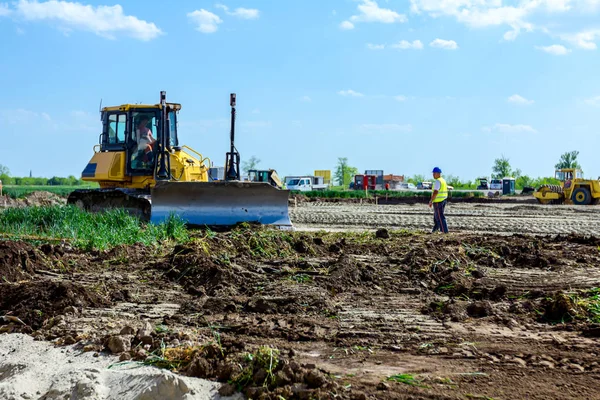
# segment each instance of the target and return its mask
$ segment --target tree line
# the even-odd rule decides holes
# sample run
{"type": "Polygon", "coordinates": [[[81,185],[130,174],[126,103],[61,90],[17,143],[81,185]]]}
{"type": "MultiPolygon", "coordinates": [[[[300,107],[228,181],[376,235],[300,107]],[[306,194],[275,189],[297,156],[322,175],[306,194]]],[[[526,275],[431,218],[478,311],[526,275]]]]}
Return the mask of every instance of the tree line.
{"type": "Polygon", "coordinates": [[[67,177],[54,177],[50,178],[38,177],[21,177],[11,176],[10,170],[4,165],[0,164],[0,180],[3,185],[33,186],[72,186],[87,185],[88,183],[81,180],[72,175],[67,177]]]}
{"type": "MultiPolygon", "coordinates": [[[[499,158],[495,159],[492,168],[491,179],[501,179],[505,177],[510,177],[515,178],[515,184],[516,188],[521,190],[525,187],[531,187],[536,188],[545,184],[559,184],[559,181],[553,177],[538,177],[536,178],[523,174],[519,168],[513,169],[509,159],[503,155],[499,158]]],[[[353,181],[354,175],[358,174],[358,169],[354,167],[349,166],[348,159],[344,157],[339,157],[334,176],[335,180],[339,186],[346,187],[353,181]]],[[[457,176],[450,174],[444,174],[444,177],[448,184],[452,186],[456,189],[471,190],[475,190],[479,184],[479,179],[471,181],[461,179],[457,176]]],[[[555,169],[573,168],[582,170],[577,158],[580,151],[570,151],[561,155],[559,161],[555,165],[555,169]]],[[[407,182],[415,184],[426,181],[431,181],[431,177],[419,174],[406,178],[407,182]]]]}

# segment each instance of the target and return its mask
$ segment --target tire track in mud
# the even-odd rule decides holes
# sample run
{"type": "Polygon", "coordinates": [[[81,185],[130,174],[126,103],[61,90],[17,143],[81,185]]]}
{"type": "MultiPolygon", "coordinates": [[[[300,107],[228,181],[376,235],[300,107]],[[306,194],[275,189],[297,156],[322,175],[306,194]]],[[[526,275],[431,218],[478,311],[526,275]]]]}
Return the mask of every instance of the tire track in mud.
{"type": "MultiPolygon", "coordinates": [[[[540,235],[553,234],[569,234],[573,233],[600,236],[600,207],[588,206],[557,206],[511,205],[455,204],[450,203],[446,212],[449,228],[456,231],[484,233],[498,233],[502,234],[523,233],[540,235]]],[[[323,203],[316,202],[303,204],[290,209],[290,216],[297,229],[329,229],[350,230],[371,229],[377,227],[418,230],[430,230],[433,223],[431,210],[424,204],[404,205],[390,205],[323,203]]]]}

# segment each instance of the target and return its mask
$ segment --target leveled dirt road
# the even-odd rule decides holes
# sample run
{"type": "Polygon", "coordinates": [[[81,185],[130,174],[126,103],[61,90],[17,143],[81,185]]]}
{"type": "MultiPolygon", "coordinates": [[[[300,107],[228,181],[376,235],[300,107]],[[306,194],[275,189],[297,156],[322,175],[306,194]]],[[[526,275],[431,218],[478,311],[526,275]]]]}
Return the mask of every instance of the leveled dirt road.
{"type": "MultiPolygon", "coordinates": [[[[449,203],[446,210],[449,229],[456,232],[494,233],[499,234],[524,233],[540,235],[575,233],[589,235],[600,235],[600,206],[547,206],[528,204],[479,204],[449,203]]],[[[424,204],[381,205],[315,202],[306,202],[290,208],[290,216],[295,227],[300,230],[362,230],[383,227],[394,229],[422,230],[429,231],[433,225],[433,212],[424,204]]]]}

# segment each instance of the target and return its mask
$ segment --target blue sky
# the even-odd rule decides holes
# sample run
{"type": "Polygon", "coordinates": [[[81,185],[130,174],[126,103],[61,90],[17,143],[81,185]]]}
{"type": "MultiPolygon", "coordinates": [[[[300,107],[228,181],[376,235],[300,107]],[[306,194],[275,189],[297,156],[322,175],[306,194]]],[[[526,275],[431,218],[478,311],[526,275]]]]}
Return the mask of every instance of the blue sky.
{"type": "Polygon", "coordinates": [[[228,146],[229,92],[238,93],[237,145],[243,160],[254,155],[261,159],[260,167],[277,169],[280,175],[306,174],[316,169],[334,169],[338,157],[345,157],[360,170],[379,169],[396,174],[429,174],[433,166],[440,166],[445,173],[468,179],[490,174],[494,159],[506,155],[514,166],[531,176],[548,176],[561,153],[576,149],[587,176],[600,176],[596,155],[600,145],[599,125],[600,99],[600,0],[526,0],[518,3],[499,0],[288,0],[284,1],[246,0],[207,1],[109,0],[77,2],[20,0],[0,2],[0,89],[0,164],[8,166],[13,175],[57,176],[79,175],[91,156],[101,130],[97,106],[139,102],[158,102],[159,90],[166,90],[168,100],[182,103],[179,139],[222,166],[228,146]]]}

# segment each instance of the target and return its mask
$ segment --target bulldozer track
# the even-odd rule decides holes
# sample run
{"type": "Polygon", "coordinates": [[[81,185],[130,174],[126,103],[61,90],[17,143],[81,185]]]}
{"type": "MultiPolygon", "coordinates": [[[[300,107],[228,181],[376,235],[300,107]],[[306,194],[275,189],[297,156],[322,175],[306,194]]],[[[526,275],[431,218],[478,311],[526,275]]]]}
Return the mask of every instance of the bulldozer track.
{"type": "Polygon", "coordinates": [[[67,204],[75,205],[87,211],[96,212],[111,209],[121,208],[130,214],[146,221],[150,221],[151,209],[151,205],[150,194],[143,191],[115,189],[94,189],[90,190],[77,190],[71,193],[67,200],[67,204]]]}

